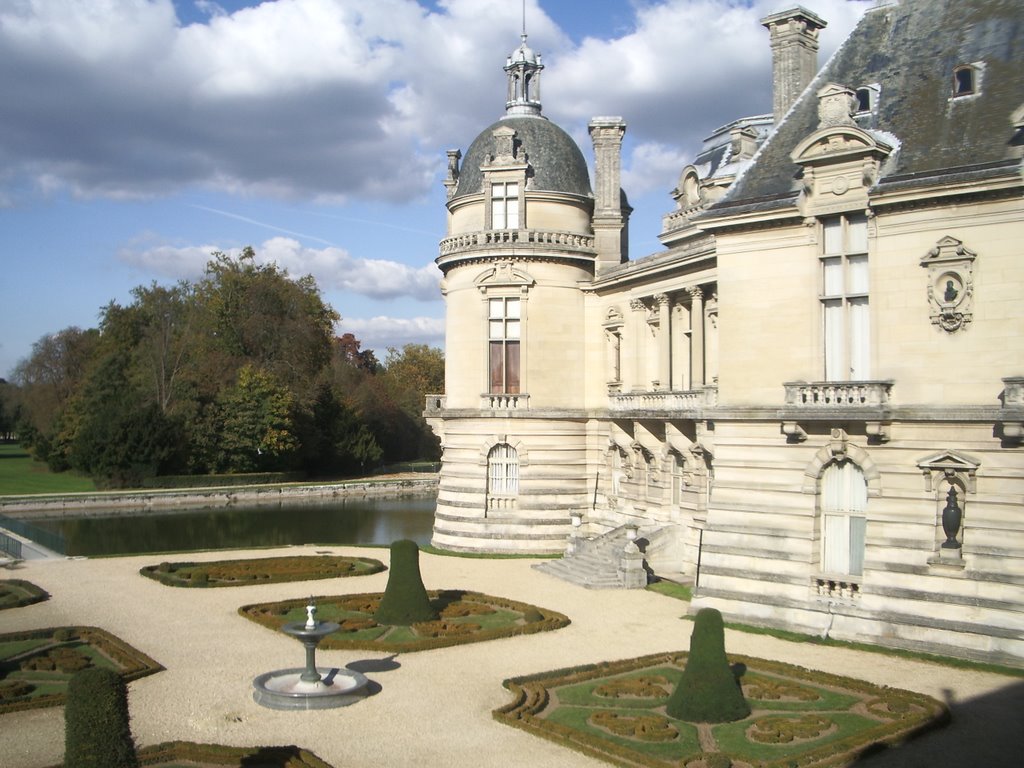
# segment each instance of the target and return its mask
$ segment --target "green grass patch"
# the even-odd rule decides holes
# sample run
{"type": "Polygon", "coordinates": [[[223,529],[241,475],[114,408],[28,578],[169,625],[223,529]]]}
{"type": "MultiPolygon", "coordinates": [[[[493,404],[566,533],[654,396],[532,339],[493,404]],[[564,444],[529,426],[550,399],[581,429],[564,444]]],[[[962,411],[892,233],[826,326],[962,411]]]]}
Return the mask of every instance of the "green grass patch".
{"type": "MultiPolygon", "coordinates": [[[[995,664],[908,650],[851,641],[847,641],[773,628],[726,622],[725,628],[746,633],[770,636],[790,642],[837,647],[886,655],[961,669],[994,673],[1006,676],[1024,678],[1024,669],[995,664]]],[[[694,616],[683,616],[687,620],[692,620],[694,616]]]]}
{"type": "Polygon", "coordinates": [[[129,681],[160,671],[162,666],[110,633],[94,627],[56,627],[0,635],[0,714],[28,709],[62,705],[65,700],[67,685],[72,675],[84,668],[96,667],[112,669],[129,681]]]}
{"type": "Polygon", "coordinates": [[[70,472],[55,473],[49,470],[46,463],[34,460],[26,450],[17,445],[6,444],[0,446],[0,495],[57,494],[96,491],[96,486],[90,478],[70,472]]]}
{"type": "Polygon", "coordinates": [[[421,553],[425,553],[438,556],[453,557],[472,559],[559,559],[563,554],[535,554],[501,553],[469,552],[465,551],[449,550],[438,548],[431,545],[421,545],[419,548],[421,553]]]}
{"type": "Polygon", "coordinates": [[[667,715],[665,705],[682,676],[689,654],[680,652],[578,667],[506,680],[505,685],[515,697],[513,702],[493,712],[496,720],[616,764],[660,768],[707,765],[709,759],[772,768],[828,768],[849,765],[861,754],[884,744],[897,744],[926,729],[946,723],[949,715],[944,704],[927,696],[767,660],[736,656],[728,658],[739,675],[752,714],[729,724],[699,724],[709,735],[702,752],[697,725],[667,715]]]}
{"type": "Polygon", "coordinates": [[[651,591],[680,600],[688,602],[692,600],[692,587],[670,581],[660,580],[655,582],[648,584],[646,588],[651,591]]]}
{"type": "MultiPolygon", "coordinates": [[[[428,591],[429,599],[440,615],[439,620],[416,623],[408,627],[377,624],[374,618],[383,593],[314,597],[317,621],[338,622],[340,629],[324,638],[319,647],[325,649],[352,649],[375,650],[388,653],[412,652],[557,629],[569,625],[569,618],[559,613],[505,598],[461,590],[428,591]]],[[[280,630],[286,623],[305,621],[307,598],[244,606],[238,610],[245,617],[271,629],[280,630]]]]}
{"type": "Polygon", "coordinates": [[[383,571],[386,567],[378,560],[369,558],[321,555],[317,556],[291,556],[199,562],[165,562],[140,568],[140,574],[169,586],[202,588],[240,586],[368,575],[383,571]]]}
{"type": "Polygon", "coordinates": [[[49,595],[44,590],[28,581],[15,579],[11,580],[0,580],[0,610],[30,605],[48,599],[49,595]]]}

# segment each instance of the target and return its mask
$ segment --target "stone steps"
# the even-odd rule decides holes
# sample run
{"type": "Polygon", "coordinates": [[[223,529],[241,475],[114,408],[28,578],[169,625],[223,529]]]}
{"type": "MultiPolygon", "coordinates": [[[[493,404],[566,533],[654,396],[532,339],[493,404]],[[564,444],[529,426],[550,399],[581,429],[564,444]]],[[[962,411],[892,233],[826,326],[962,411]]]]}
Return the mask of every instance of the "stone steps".
{"type": "MultiPolygon", "coordinates": [[[[627,588],[628,577],[623,572],[623,560],[629,541],[625,528],[621,527],[593,539],[576,539],[574,552],[556,560],[551,560],[536,564],[532,568],[589,589],[618,589],[627,588]]],[[[642,585],[633,583],[628,586],[634,588],[642,585]]]]}

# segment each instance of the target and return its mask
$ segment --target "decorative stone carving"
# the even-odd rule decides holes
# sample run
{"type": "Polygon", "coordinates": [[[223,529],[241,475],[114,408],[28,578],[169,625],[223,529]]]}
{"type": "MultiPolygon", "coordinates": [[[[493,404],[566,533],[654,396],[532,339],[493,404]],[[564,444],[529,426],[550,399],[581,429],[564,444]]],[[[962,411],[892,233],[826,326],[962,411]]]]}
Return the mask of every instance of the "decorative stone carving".
{"type": "Polygon", "coordinates": [[[856,126],[853,116],[857,110],[857,101],[855,92],[844,86],[834,83],[829,83],[819,90],[817,94],[819,101],[818,107],[819,129],[841,126],[856,126]]]}
{"type": "Polygon", "coordinates": [[[931,493],[938,487],[943,479],[955,482],[972,494],[976,491],[976,474],[980,465],[979,461],[965,454],[949,451],[944,451],[921,459],[916,463],[924,476],[926,492],[931,493]]]}
{"type": "Polygon", "coordinates": [[[966,328],[973,318],[973,265],[977,254],[963,246],[963,242],[950,236],[941,238],[919,263],[928,270],[927,291],[930,309],[930,319],[933,325],[946,332],[953,333],[966,328]]]}
{"type": "Polygon", "coordinates": [[[453,197],[455,193],[460,172],[460,167],[461,151],[458,149],[451,149],[447,151],[448,163],[446,177],[443,183],[446,188],[446,193],[449,200],[453,197]]]}

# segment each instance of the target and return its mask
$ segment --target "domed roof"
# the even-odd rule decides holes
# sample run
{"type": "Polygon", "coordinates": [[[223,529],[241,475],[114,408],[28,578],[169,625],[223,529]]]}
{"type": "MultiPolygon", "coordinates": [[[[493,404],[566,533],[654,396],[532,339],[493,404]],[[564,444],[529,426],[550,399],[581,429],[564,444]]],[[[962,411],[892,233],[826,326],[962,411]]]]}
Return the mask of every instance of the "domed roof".
{"type": "Polygon", "coordinates": [[[496,140],[493,133],[500,126],[514,129],[517,158],[525,156],[530,168],[528,172],[528,189],[568,193],[592,198],[588,169],[584,156],[575,142],[566,132],[543,116],[522,116],[505,116],[480,133],[470,146],[462,163],[454,197],[475,194],[482,191],[483,177],[480,166],[497,154],[496,140]]]}

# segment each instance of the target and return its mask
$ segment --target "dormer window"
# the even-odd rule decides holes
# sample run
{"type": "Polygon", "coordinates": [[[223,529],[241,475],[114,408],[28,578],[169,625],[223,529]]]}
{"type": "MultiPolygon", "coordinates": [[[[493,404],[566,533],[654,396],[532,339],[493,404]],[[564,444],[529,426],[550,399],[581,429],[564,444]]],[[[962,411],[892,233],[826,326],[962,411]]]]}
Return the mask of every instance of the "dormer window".
{"type": "Polygon", "coordinates": [[[491,186],[491,229],[519,229],[519,184],[515,182],[493,182],[491,186]]]}
{"type": "Polygon", "coordinates": [[[854,95],[855,99],[855,108],[856,114],[863,114],[877,111],[879,95],[881,89],[879,84],[874,83],[860,86],[856,90],[854,95]]]}
{"type": "Polygon", "coordinates": [[[871,110],[871,91],[867,88],[860,88],[856,90],[857,108],[857,112],[866,112],[871,110]]]}
{"type": "Polygon", "coordinates": [[[974,95],[980,92],[981,67],[974,64],[957,66],[953,71],[952,98],[957,98],[974,95]]]}

